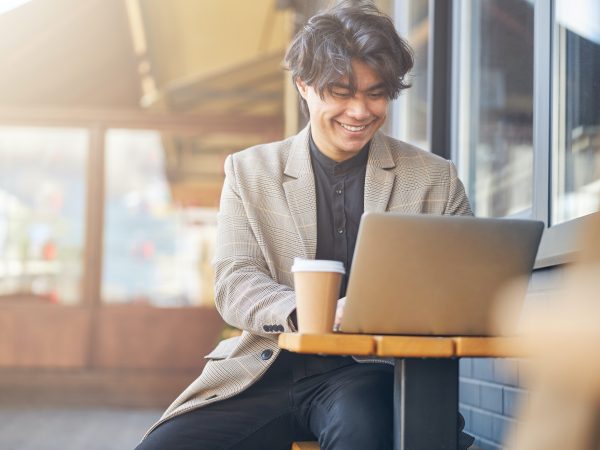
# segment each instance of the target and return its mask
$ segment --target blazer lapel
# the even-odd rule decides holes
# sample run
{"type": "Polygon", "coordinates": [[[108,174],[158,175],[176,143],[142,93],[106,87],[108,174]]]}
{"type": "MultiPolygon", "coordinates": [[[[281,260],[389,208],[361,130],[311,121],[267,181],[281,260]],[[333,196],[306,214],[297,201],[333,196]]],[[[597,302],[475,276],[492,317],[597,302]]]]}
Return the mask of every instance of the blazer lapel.
{"type": "Polygon", "coordinates": [[[365,177],[364,208],[364,212],[386,212],[395,179],[394,173],[384,169],[390,169],[396,167],[390,150],[381,132],[377,132],[374,137],[370,148],[365,177]]]}
{"type": "Polygon", "coordinates": [[[287,202],[296,228],[302,242],[304,253],[303,257],[314,260],[316,253],[316,241],[317,235],[316,220],[316,195],[314,177],[310,158],[309,143],[309,125],[293,138],[284,173],[288,178],[283,184],[287,202]]]}
{"type": "MultiPolygon", "coordinates": [[[[316,220],[316,195],[314,177],[310,158],[309,141],[309,125],[293,138],[284,173],[289,179],[283,182],[283,186],[287,201],[294,224],[302,242],[305,258],[314,259],[316,252],[316,239],[317,235],[316,220]]],[[[390,150],[382,135],[379,131],[374,137],[370,148],[365,177],[364,212],[386,212],[396,175],[386,169],[394,168],[395,166],[390,150]]]]}

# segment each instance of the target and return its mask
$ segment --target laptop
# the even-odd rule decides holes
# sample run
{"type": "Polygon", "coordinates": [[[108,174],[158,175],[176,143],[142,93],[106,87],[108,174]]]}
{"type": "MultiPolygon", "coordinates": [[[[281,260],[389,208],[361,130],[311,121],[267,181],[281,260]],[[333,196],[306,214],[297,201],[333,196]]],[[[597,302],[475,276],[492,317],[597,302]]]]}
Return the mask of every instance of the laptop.
{"type": "Polygon", "coordinates": [[[543,222],[529,220],[478,218],[466,216],[404,215],[392,213],[367,213],[362,216],[348,287],[346,303],[340,327],[341,332],[354,333],[424,335],[467,335],[475,336],[508,335],[515,333],[529,280],[544,227],[543,222]],[[504,314],[500,321],[497,314],[504,314]],[[498,305],[501,300],[507,305],[498,305]]]}

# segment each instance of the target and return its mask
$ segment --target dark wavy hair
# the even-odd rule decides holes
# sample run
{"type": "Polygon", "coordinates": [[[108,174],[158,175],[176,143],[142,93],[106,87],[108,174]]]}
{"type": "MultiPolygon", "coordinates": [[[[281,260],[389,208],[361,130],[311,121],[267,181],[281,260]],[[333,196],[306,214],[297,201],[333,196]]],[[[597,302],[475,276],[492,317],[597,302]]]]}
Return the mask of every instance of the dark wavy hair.
{"type": "MultiPolygon", "coordinates": [[[[369,65],[383,81],[383,87],[389,99],[395,99],[403,89],[410,87],[406,76],[413,66],[414,62],[413,51],[406,41],[399,36],[391,19],[370,3],[355,5],[348,2],[343,2],[328,10],[311,17],[306,24],[295,36],[285,56],[285,62],[294,83],[299,79],[317,91],[323,100],[326,89],[330,93],[333,83],[347,75],[353,95],[356,91],[356,82],[352,67],[352,60],[357,59],[369,65]]],[[[307,103],[300,97],[302,110],[307,113],[307,103]]]]}

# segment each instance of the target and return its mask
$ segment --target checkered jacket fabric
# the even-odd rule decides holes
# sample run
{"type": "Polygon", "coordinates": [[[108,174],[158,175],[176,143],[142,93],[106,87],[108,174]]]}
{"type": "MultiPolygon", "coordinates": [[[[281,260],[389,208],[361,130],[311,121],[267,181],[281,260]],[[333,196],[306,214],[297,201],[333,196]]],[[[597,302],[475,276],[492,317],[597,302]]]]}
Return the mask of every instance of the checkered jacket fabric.
{"type": "MultiPolygon", "coordinates": [[[[226,322],[244,331],[241,336],[222,341],[207,357],[208,361],[202,373],[171,405],[150,431],[163,422],[182,413],[234,396],[259,380],[280,352],[277,343],[278,333],[296,331],[290,317],[295,308],[295,298],[291,268],[294,257],[315,258],[317,241],[315,186],[309,151],[309,126],[296,135],[283,141],[253,147],[229,156],[225,163],[225,179],[219,211],[215,262],[216,276],[216,306],[226,322]]],[[[471,214],[469,203],[453,163],[378,132],[372,140],[367,164],[364,194],[364,210],[419,214],[471,214]]]]}

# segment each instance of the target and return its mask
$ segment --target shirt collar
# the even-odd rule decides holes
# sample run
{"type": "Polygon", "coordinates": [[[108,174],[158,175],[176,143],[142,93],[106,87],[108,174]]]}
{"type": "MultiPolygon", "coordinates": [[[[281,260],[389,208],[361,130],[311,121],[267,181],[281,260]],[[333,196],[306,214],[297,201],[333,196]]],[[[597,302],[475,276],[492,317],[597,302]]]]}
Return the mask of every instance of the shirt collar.
{"type": "Polygon", "coordinates": [[[309,141],[310,152],[312,157],[329,175],[341,175],[348,174],[355,171],[363,169],[366,167],[370,145],[370,141],[354,156],[346,161],[338,162],[330,158],[320,151],[314,141],[311,133],[309,141]]]}

